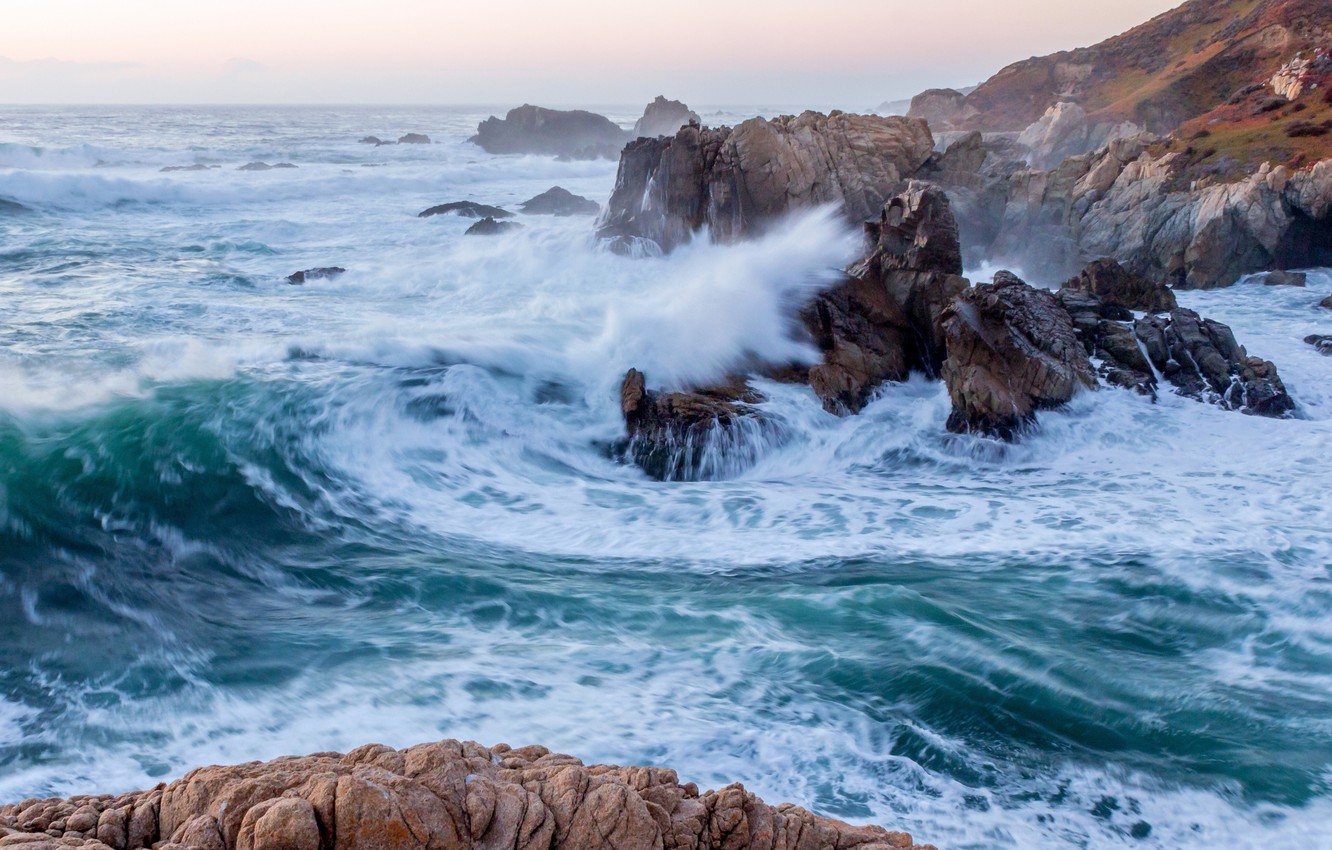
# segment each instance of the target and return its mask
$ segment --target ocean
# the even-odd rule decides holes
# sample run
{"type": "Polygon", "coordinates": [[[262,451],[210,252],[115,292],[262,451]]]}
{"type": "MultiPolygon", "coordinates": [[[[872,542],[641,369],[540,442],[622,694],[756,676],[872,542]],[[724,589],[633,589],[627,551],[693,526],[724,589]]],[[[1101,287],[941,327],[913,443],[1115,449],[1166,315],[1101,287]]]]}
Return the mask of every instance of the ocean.
{"type": "MultiPolygon", "coordinates": [[[[447,738],[543,745],[595,762],[668,765],[704,788],[739,781],[771,802],[792,801],[824,815],[904,829],[945,849],[1332,847],[1332,363],[1301,338],[1332,331],[1332,270],[1312,270],[1307,288],[1256,286],[1179,293],[1181,304],[1229,324],[1250,353],[1275,361],[1299,410],[1291,420],[1252,418],[1164,393],[1157,403],[1113,388],[1080,396],[1015,445],[946,434],[947,391],[924,378],[885,388],[860,417],[836,419],[805,388],[763,383],[774,428],[740,451],[712,458],[710,480],[656,483],[622,460],[618,383],[630,366],[663,387],[715,378],[749,358],[810,356],[788,327],[790,306],[828,283],[859,252],[859,237],[827,210],[809,211],[760,240],[723,247],[701,239],[664,258],[621,257],[597,246],[591,217],[519,216],[519,233],[464,238],[470,219],[416,213],[456,199],[513,207],[555,185],[604,203],[617,163],[489,155],[465,140],[492,110],[479,108],[0,107],[0,196],[27,209],[0,208],[0,800],[148,788],[199,765],[447,738]],[[315,266],[344,266],[346,274],[293,287],[286,275],[315,266]],[[434,144],[375,147],[357,140],[426,132],[434,144]],[[290,162],[296,169],[239,171],[249,161],[290,162]]],[[[760,108],[700,109],[709,124],[735,123],[760,108]]],[[[638,109],[604,110],[627,127],[638,109]]]]}

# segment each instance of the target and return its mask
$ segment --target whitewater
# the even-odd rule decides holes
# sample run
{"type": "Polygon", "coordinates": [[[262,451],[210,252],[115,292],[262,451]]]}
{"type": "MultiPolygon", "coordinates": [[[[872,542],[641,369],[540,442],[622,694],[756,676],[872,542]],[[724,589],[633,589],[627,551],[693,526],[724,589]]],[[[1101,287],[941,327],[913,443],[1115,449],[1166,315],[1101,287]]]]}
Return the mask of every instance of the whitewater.
{"type": "MultiPolygon", "coordinates": [[[[618,384],[630,366],[667,388],[713,379],[758,357],[782,361],[816,356],[789,326],[790,311],[859,254],[859,237],[829,210],[809,210],[760,240],[722,247],[701,239],[665,257],[621,257],[596,244],[591,217],[519,216],[519,233],[464,238],[470,219],[416,214],[445,201],[470,200],[510,208],[556,185],[604,203],[617,164],[489,155],[465,140],[494,108],[0,108],[0,197],[27,209],[0,208],[0,800],[148,788],[199,765],[446,738],[543,745],[596,762],[669,765],[704,788],[739,781],[771,802],[791,800],[820,814],[907,830],[943,848],[1238,848],[1332,845],[1332,362],[1301,339],[1332,330],[1332,270],[1311,270],[1307,288],[1258,286],[1178,293],[1182,305],[1230,325],[1249,352],[1275,362],[1299,411],[1289,420],[1248,417],[1163,392],[1158,403],[1114,388],[1081,395],[1016,444],[946,434],[947,391],[924,378],[885,388],[860,417],[831,417],[807,388],[762,382],[773,429],[714,463],[712,480],[657,483],[623,460],[618,384]],[[289,286],[286,275],[315,266],[344,266],[343,276],[289,286]],[[426,132],[435,144],[374,147],[357,140],[426,132]],[[250,161],[291,162],[297,169],[238,171],[250,161]]],[[[761,109],[700,110],[708,124],[736,123],[761,109]]],[[[630,127],[637,109],[600,109],[630,127]]]]}

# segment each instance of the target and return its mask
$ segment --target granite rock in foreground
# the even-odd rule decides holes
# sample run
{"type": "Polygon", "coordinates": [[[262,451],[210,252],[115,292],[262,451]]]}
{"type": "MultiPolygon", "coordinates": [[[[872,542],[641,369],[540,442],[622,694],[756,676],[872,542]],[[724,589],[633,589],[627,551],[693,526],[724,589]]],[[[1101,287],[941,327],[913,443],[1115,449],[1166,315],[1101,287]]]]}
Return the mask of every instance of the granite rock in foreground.
{"type": "Polygon", "coordinates": [[[371,744],[344,755],[329,753],[194,770],[181,779],[145,792],[27,801],[0,807],[0,847],[27,850],[372,850],[469,850],[473,848],[663,850],[882,850],[917,847],[908,834],[821,818],[790,804],[770,807],[739,785],[701,794],[693,784],[681,784],[673,770],[644,767],[585,766],[580,760],[535,746],[518,749],[449,740],[400,750],[371,744]]]}

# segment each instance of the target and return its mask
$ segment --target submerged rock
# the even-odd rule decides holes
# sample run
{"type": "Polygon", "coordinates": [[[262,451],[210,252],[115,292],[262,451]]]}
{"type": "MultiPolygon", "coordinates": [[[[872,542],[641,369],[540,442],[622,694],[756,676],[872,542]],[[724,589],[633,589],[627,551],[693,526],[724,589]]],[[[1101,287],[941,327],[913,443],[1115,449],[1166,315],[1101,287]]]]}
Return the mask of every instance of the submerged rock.
{"type": "Polygon", "coordinates": [[[497,207],[470,201],[457,201],[434,206],[418,213],[418,217],[423,218],[439,215],[451,214],[467,218],[508,218],[513,217],[513,213],[497,207]]]}
{"type": "Polygon", "coordinates": [[[359,140],[359,144],[368,144],[377,146],[381,146],[387,144],[393,144],[393,142],[384,140],[372,135],[363,138],[359,140]]]}
{"type": "Polygon", "coordinates": [[[431,140],[428,135],[416,133],[407,133],[397,140],[398,144],[431,144],[431,140]]]}
{"type": "Polygon", "coordinates": [[[521,209],[526,214],[552,215],[564,217],[578,215],[596,215],[600,210],[600,205],[594,201],[574,194],[557,185],[519,205],[521,209]]]}
{"type": "Polygon", "coordinates": [[[582,110],[560,111],[529,105],[524,105],[508,112],[504,120],[493,116],[480,123],[477,134],[469,140],[492,154],[543,154],[575,159],[615,158],[629,137],[620,127],[603,116],[582,110]]]}
{"type": "Polygon", "coordinates": [[[263,161],[255,161],[246,164],[239,167],[238,170],[250,172],[263,171],[267,171],[272,169],[275,167],[263,161]]]}
{"type": "Polygon", "coordinates": [[[663,96],[659,95],[646,107],[643,115],[635,124],[632,134],[633,138],[665,136],[673,136],[682,127],[692,123],[700,123],[699,116],[680,101],[668,100],[663,96]]]}
{"type": "Polygon", "coordinates": [[[794,210],[825,204],[838,204],[849,222],[858,223],[878,215],[885,201],[897,191],[903,179],[916,173],[933,153],[933,139],[925,122],[906,118],[851,115],[835,111],[828,115],[811,112],[772,119],[754,118],[733,128],[705,129],[694,125],[683,127],[671,138],[640,138],[624,147],[615,185],[600,232],[603,239],[636,238],[651,240],[668,252],[705,227],[717,241],[733,241],[761,232],[770,224],[794,210]]]}
{"type": "Polygon", "coordinates": [[[628,436],[625,454],[648,475],[659,480],[698,480],[720,477],[752,460],[770,424],[755,406],[765,399],[742,378],[733,377],[722,383],[682,392],[664,392],[648,390],[644,373],[630,368],[621,385],[621,408],[628,436]]]}
{"type": "Polygon", "coordinates": [[[206,171],[215,166],[210,166],[203,164],[191,164],[193,165],[171,166],[165,166],[160,169],[160,173],[187,172],[191,172],[206,171]]]}
{"type": "Polygon", "coordinates": [[[522,229],[523,225],[516,222],[498,221],[494,217],[488,216],[473,224],[466,230],[464,235],[471,236],[486,236],[497,235],[522,229]]]}
{"type": "Polygon", "coordinates": [[[1332,356],[1332,335],[1309,335],[1304,338],[1304,342],[1314,347],[1320,353],[1325,355],[1332,356]]]}
{"type": "Polygon", "coordinates": [[[324,279],[330,279],[345,273],[346,269],[339,267],[318,267],[297,272],[290,275],[285,279],[292,285],[301,285],[308,281],[324,279]]]}
{"type": "Polygon", "coordinates": [[[681,784],[674,770],[646,767],[585,766],[580,760],[536,746],[514,748],[448,740],[399,750],[370,744],[344,755],[331,753],[193,770],[183,778],[146,792],[28,801],[0,807],[0,846],[37,850],[337,850],[480,850],[503,847],[524,850],[660,850],[664,847],[727,850],[771,850],[775,847],[851,850],[934,850],[914,843],[909,834],[821,818],[790,804],[771,808],[738,784],[701,794],[693,784],[681,784]]]}
{"type": "Polygon", "coordinates": [[[1291,272],[1276,270],[1264,274],[1259,277],[1259,282],[1267,286],[1282,286],[1305,287],[1307,283],[1307,274],[1300,272],[1291,272]]]}
{"type": "Polygon", "coordinates": [[[1036,411],[1065,405],[1078,391],[1096,386],[1095,373],[1067,312],[1053,293],[1033,288],[1010,273],[999,272],[992,283],[975,286],[955,298],[944,313],[943,328],[947,343],[947,357],[941,370],[953,405],[947,428],[954,433],[976,432],[1012,439],[1033,420],[1036,411]]]}

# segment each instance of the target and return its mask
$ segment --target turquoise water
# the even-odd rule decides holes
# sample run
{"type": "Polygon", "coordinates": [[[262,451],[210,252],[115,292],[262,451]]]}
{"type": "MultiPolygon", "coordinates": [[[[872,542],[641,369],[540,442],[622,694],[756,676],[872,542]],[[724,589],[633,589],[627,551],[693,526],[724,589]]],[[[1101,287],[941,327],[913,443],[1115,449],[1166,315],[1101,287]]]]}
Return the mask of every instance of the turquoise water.
{"type": "MultiPolygon", "coordinates": [[[[1256,420],[1167,395],[1157,404],[1111,389],[1079,398],[1017,447],[946,435],[947,393],[924,380],[887,388],[860,418],[836,420],[803,388],[767,386],[777,430],[719,481],[657,484],[617,459],[619,378],[632,365],[666,385],[713,377],[749,355],[800,356],[786,332],[786,309],[856,253],[855,236],[818,211],[757,244],[689,246],[666,259],[630,260],[597,249],[589,220],[523,218],[524,231],[498,240],[461,239],[469,221],[415,213],[460,198],[511,206],[556,184],[604,202],[616,165],[487,155],[464,141],[486,111],[438,109],[3,109],[0,196],[30,210],[0,213],[0,799],[148,787],[199,764],[448,737],[547,745],[591,760],[666,764],[705,786],[740,780],[772,801],[792,800],[824,814],[900,827],[943,847],[1255,847],[1332,845],[1332,470],[1332,363],[1300,340],[1332,326],[1316,302],[1332,292],[1332,273],[1313,272],[1308,289],[1252,286],[1180,295],[1184,304],[1230,324],[1251,352],[1275,360],[1300,408],[1297,420],[1256,420]],[[292,288],[286,274],[322,264],[347,267],[343,277],[292,288]],[[428,132],[436,145],[373,148],[356,139],[428,132]],[[295,162],[296,170],[239,172],[251,160],[295,162]],[[198,162],[221,168],[162,174],[159,168],[198,162]]],[[[732,122],[748,112],[724,109],[704,117],[732,122]]]]}

